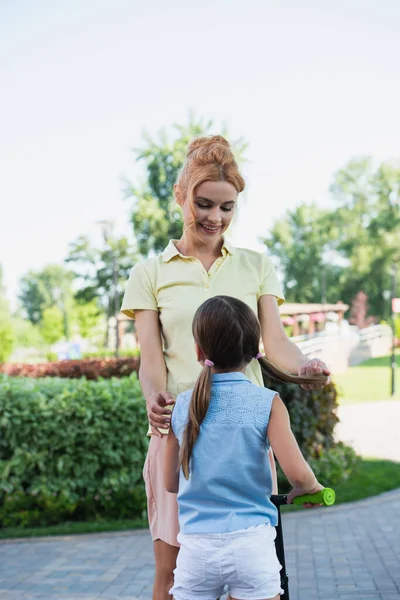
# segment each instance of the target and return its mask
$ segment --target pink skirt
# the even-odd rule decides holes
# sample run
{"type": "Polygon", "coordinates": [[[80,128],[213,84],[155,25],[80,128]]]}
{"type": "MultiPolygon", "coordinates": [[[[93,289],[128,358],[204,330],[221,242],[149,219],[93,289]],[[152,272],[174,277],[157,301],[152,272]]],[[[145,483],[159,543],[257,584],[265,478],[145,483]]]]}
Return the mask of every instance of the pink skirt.
{"type": "Polygon", "coordinates": [[[143,470],[147,499],[148,521],[153,542],[159,539],[173,546],[179,547],[180,545],[177,540],[177,536],[179,532],[177,495],[170,493],[165,489],[163,473],[164,457],[167,439],[167,434],[160,438],[153,435],[150,440],[149,448],[143,470]]]}

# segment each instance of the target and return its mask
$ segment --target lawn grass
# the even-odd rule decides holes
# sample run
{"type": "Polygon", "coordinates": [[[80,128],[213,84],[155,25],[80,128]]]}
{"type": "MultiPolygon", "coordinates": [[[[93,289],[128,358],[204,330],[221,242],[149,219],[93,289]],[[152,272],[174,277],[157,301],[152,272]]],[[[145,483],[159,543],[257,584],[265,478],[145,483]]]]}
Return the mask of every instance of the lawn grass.
{"type": "MultiPolygon", "coordinates": [[[[355,501],[378,495],[386,491],[389,491],[400,487],[400,463],[382,459],[364,458],[363,457],[347,482],[333,486],[336,494],[336,504],[355,501]]],[[[301,506],[291,506],[283,507],[283,511],[303,510],[301,506]]]]}
{"type": "Polygon", "coordinates": [[[396,395],[392,398],[390,394],[391,377],[390,362],[391,364],[390,356],[381,357],[370,359],[359,365],[354,367],[349,367],[346,372],[334,375],[333,380],[339,392],[339,404],[345,404],[385,400],[391,398],[396,399],[400,399],[400,352],[396,351],[396,358],[397,369],[396,374],[396,395]]]}
{"type": "Polygon", "coordinates": [[[58,525],[43,527],[36,527],[23,529],[15,527],[0,529],[0,539],[7,539],[25,537],[60,536],[66,536],[76,534],[96,533],[148,528],[147,520],[139,519],[127,519],[125,520],[119,520],[111,521],[101,520],[90,522],[68,522],[58,525]]]}

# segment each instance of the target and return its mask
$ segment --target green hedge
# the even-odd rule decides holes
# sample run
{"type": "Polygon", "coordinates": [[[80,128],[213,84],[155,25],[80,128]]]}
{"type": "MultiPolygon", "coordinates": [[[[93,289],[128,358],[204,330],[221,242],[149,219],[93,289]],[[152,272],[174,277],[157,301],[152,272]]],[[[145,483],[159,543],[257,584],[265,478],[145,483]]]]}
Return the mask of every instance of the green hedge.
{"type": "MultiPolygon", "coordinates": [[[[264,382],[266,386],[277,391],[287,407],[290,415],[292,430],[307,461],[309,462],[321,483],[327,486],[332,486],[347,479],[358,462],[354,450],[340,443],[335,443],[333,433],[338,420],[336,412],[338,406],[337,397],[337,390],[332,382],[320,390],[306,391],[296,384],[289,384],[279,383],[265,378],[264,382]]],[[[286,478],[278,467],[278,479],[280,491],[287,491],[289,487],[286,478]]]]}
{"type": "MultiPolygon", "coordinates": [[[[142,473],[142,469],[148,444],[146,409],[136,374],[128,377],[96,380],[47,378],[37,379],[0,376],[0,526],[28,527],[57,524],[67,520],[90,520],[98,518],[130,518],[144,515],[146,505],[142,473]]],[[[356,460],[354,452],[343,445],[334,443],[333,432],[336,421],[337,397],[335,387],[331,384],[320,391],[306,392],[296,385],[265,382],[272,388],[277,390],[288,407],[294,433],[304,454],[322,483],[333,486],[349,476],[356,460]]],[[[279,470],[280,491],[285,491],[289,486],[279,470]]]]}
{"type": "Polygon", "coordinates": [[[67,520],[86,520],[101,517],[117,518],[142,516],[146,505],[142,474],[143,463],[148,443],[146,410],[137,378],[135,374],[127,378],[91,381],[49,378],[40,379],[0,377],[0,526],[22,526],[51,525],[67,520]]]}

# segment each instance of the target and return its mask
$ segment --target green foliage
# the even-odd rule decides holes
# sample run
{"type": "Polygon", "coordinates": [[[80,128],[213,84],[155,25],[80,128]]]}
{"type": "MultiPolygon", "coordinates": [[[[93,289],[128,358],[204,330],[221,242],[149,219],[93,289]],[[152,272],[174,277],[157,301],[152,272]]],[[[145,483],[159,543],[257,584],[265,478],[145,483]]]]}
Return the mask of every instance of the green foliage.
{"type": "Polygon", "coordinates": [[[2,269],[0,265],[0,363],[6,362],[10,356],[14,345],[14,334],[11,323],[11,316],[8,302],[6,297],[2,279],[3,279],[2,269]]]}
{"type": "Polygon", "coordinates": [[[34,324],[40,323],[43,317],[43,313],[46,309],[57,307],[63,314],[63,334],[67,339],[69,335],[69,317],[71,308],[72,292],[71,287],[74,277],[73,273],[61,265],[54,264],[46,266],[43,270],[31,270],[20,280],[20,288],[19,299],[28,319],[34,324]]]}
{"type": "Polygon", "coordinates": [[[86,303],[82,303],[74,302],[72,312],[72,318],[74,325],[76,324],[79,335],[85,339],[92,339],[98,335],[102,322],[102,312],[99,307],[97,300],[93,300],[86,303]]]}
{"type": "Polygon", "coordinates": [[[14,344],[14,340],[13,331],[10,322],[2,318],[0,314],[0,363],[3,363],[7,361],[11,355],[13,348],[14,344]]]}
{"type": "Polygon", "coordinates": [[[271,254],[279,259],[279,263],[284,275],[284,290],[287,301],[292,302],[320,302],[325,294],[329,302],[338,300],[340,279],[340,269],[332,265],[326,265],[324,254],[329,250],[329,246],[332,240],[332,233],[328,222],[329,211],[318,208],[315,204],[302,204],[277,221],[271,229],[267,237],[263,239],[271,254]]]}
{"type": "Polygon", "coordinates": [[[309,463],[315,474],[318,480],[327,486],[333,486],[347,481],[357,467],[360,459],[352,448],[341,443],[339,443],[328,450],[321,450],[320,455],[309,459],[309,463]]]}
{"type": "MultiPolygon", "coordinates": [[[[356,463],[356,457],[352,449],[340,444],[335,443],[333,433],[338,420],[336,410],[338,406],[336,388],[331,382],[321,390],[306,391],[296,384],[283,384],[263,378],[265,385],[277,391],[289,410],[292,430],[303,454],[314,470],[317,476],[323,484],[329,486],[345,480],[350,474],[356,463]]],[[[282,471],[278,468],[278,479],[280,491],[285,491],[289,489],[289,485],[282,471]]]]}
{"type": "Polygon", "coordinates": [[[40,331],[43,338],[50,345],[58,341],[63,337],[64,331],[64,316],[60,309],[56,306],[52,306],[45,309],[42,314],[42,318],[40,324],[40,331]]]}
{"type": "Polygon", "coordinates": [[[120,379],[100,380],[94,383],[82,380],[0,378],[0,526],[21,526],[50,525],[66,520],[82,520],[100,517],[119,518],[141,516],[145,508],[145,497],[141,475],[144,457],[147,450],[147,423],[146,410],[136,375],[120,379]]]}
{"type": "MultiPolygon", "coordinates": [[[[94,359],[98,358],[101,359],[108,358],[112,358],[115,356],[115,352],[112,350],[97,350],[99,351],[88,352],[84,352],[82,356],[83,359],[90,359],[90,358],[94,359]]],[[[133,349],[119,349],[119,357],[133,357],[137,358],[140,357],[140,348],[135,348],[133,349]]]]}
{"type": "Polygon", "coordinates": [[[342,285],[343,300],[350,301],[361,289],[367,296],[371,314],[383,318],[388,318],[390,311],[389,303],[383,297],[382,291],[391,289],[390,276],[392,265],[399,262],[400,210],[399,196],[400,192],[400,165],[392,163],[383,163],[375,169],[371,159],[351,160],[345,167],[336,173],[331,189],[337,207],[331,214],[330,219],[332,230],[335,236],[335,248],[351,262],[346,271],[342,285]]]}
{"type": "Polygon", "coordinates": [[[395,326],[395,335],[398,340],[400,340],[400,314],[398,315],[396,315],[394,324],[395,326]]]}
{"type": "Polygon", "coordinates": [[[327,302],[341,301],[350,304],[360,290],[368,296],[369,314],[380,319],[390,317],[390,307],[382,292],[391,289],[390,274],[392,265],[400,262],[399,240],[400,236],[400,165],[391,163],[384,163],[375,168],[370,159],[359,159],[351,161],[335,174],[331,189],[335,208],[323,211],[314,204],[302,204],[277,221],[264,241],[272,255],[278,259],[284,275],[284,285],[287,300],[294,302],[322,302],[325,295],[327,302]]]}
{"type": "MultiPolygon", "coordinates": [[[[96,320],[96,306],[101,308],[103,314],[110,316],[114,314],[114,293],[113,272],[115,267],[117,274],[117,296],[121,298],[131,269],[136,261],[136,252],[132,245],[126,237],[117,237],[110,231],[106,236],[103,246],[99,248],[92,245],[87,236],[81,236],[71,243],[68,256],[65,261],[73,266],[78,287],[75,297],[77,304],[83,306],[91,304],[90,321],[96,320]]],[[[87,327],[89,323],[83,324],[84,319],[80,318],[80,326],[87,327]]],[[[86,313],[86,321],[90,318],[86,313]]]]}
{"type": "MultiPolygon", "coordinates": [[[[182,234],[182,218],[180,209],[174,204],[173,189],[179,172],[186,157],[188,144],[196,137],[211,134],[212,122],[205,122],[191,117],[186,125],[174,125],[170,136],[164,129],[160,132],[157,139],[151,138],[148,134],[144,134],[144,147],[135,150],[136,160],[144,165],[146,181],[143,186],[132,185],[128,183],[126,187],[126,196],[134,200],[131,219],[139,251],[142,256],[147,256],[151,251],[160,252],[166,247],[170,239],[179,239],[182,234]]],[[[239,161],[247,145],[240,139],[232,143],[239,161]]]]}
{"type": "Polygon", "coordinates": [[[14,334],[16,348],[37,348],[39,349],[43,347],[45,343],[43,339],[38,325],[33,325],[28,319],[24,319],[18,316],[14,316],[11,321],[14,334]]]}

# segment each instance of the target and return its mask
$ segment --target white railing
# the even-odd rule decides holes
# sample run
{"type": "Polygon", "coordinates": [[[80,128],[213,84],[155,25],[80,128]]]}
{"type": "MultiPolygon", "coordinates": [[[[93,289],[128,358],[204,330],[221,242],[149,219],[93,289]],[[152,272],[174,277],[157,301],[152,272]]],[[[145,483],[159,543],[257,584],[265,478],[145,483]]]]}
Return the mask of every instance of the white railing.
{"type": "Polygon", "coordinates": [[[360,339],[360,343],[366,342],[372,340],[383,338],[392,338],[392,328],[388,325],[372,325],[367,328],[359,330],[360,339]]]}
{"type": "Polygon", "coordinates": [[[338,343],[343,342],[343,350],[349,346],[349,348],[369,346],[373,342],[377,340],[385,341],[391,338],[392,331],[389,325],[373,325],[361,330],[355,327],[349,327],[346,332],[333,332],[325,331],[319,332],[313,335],[303,335],[290,338],[302,351],[307,356],[322,356],[331,348],[338,348],[338,343]],[[350,339],[353,341],[349,344],[350,339]]]}

